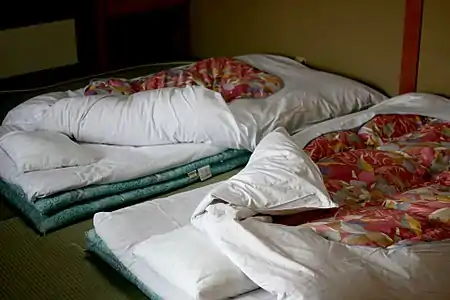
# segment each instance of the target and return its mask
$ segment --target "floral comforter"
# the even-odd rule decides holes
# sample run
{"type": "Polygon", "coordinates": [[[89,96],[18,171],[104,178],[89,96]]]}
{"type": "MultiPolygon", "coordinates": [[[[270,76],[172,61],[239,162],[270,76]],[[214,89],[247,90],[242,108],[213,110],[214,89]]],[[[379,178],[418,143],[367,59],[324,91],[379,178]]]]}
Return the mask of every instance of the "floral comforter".
{"type": "Polygon", "coordinates": [[[266,98],[281,89],[283,82],[279,77],[260,70],[242,61],[232,58],[223,57],[221,58],[210,58],[185,66],[162,71],[148,76],[130,80],[114,78],[109,79],[92,81],[85,89],[85,95],[92,95],[106,93],[115,93],[127,95],[146,90],[151,90],[172,87],[185,87],[189,85],[198,85],[215,91],[220,93],[226,102],[241,98],[257,99],[258,98],[266,98]]]}
{"type": "Polygon", "coordinates": [[[358,129],[328,133],[311,141],[304,149],[317,164],[323,176],[325,185],[331,197],[340,205],[340,209],[321,212],[311,212],[307,215],[281,221],[290,225],[299,225],[312,228],[315,232],[327,239],[353,245],[383,247],[441,240],[450,238],[450,123],[417,115],[378,115],[358,129]]]}

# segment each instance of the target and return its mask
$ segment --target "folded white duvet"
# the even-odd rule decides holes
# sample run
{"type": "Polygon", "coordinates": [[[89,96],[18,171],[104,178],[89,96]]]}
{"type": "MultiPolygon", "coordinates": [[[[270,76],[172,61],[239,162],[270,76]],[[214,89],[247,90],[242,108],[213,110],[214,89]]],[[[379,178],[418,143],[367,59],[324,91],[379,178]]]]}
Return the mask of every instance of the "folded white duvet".
{"type": "MultiPolygon", "coordinates": [[[[87,152],[93,155],[97,160],[91,164],[28,172],[24,173],[19,170],[16,164],[4,150],[0,147],[0,176],[2,180],[21,187],[28,199],[32,201],[60,192],[96,184],[105,184],[129,180],[156,173],[220,153],[227,149],[210,145],[185,143],[172,145],[163,145],[147,147],[138,147],[92,144],[79,144],[82,153],[87,152]]],[[[36,156],[37,161],[42,161],[46,154],[36,156]]],[[[6,126],[0,126],[0,135],[2,130],[6,126]]]]}
{"type": "MultiPolygon", "coordinates": [[[[208,235],[212,243],[257,285],[276,296],[278,300],[352,300],[369,299],[374,300],[393,299],[410,300],[431,299],[436,300],[447,299],[450,294],[450,288],[447,279],[450,274],[450,241],[417,244],[410,246],[394,246],[387,249],[348,245],[324,239],[308,228],[288,226],[264,222],[254,217],[261,208],[268,215],[278,214],[280,203],[290,204],[288,193],[270,198],[275,205],[270,210],[265,202],[253,201],[249,204],[244,194],[238,197],[228,193],[221,193],[227,197],[212,197],[214,190],[204,200],[193,215],[193,224],[208,235]]],[[[311,138],[326,132],[359,126],[378,113],[403,113],[420,114],[449,121],[450,102],[446,99],[438,96],[422,94],[410,94],[393,98],[365,112],[324,123],[299,133],[294,139],[301,148],[311,138]]],[[[301,199],[302,195],[308,198],[320,208],[323,202],[320,191],[314,194],[307,190],[300,190],[297,199],[301,199]]],[[[300,210],[311,206],[311,202],[304,202],[297,200],[290,210],[300,210]]],[[[305,184],[315,182],[313,173],[304,172],[301,176],[305,184]]],[[[239,178],[239,174],[215,189],[233,189],[229,182],[239,178]]],[[[259,180],[256,174],[247,183],[252,186],[259,180]]],[[[261,190],[263,196],[271,194],[261,190]]]]}
{"type": "MultiPolygon", "coordinates": [[[[377,300],[419,300],[426,299],[436,300],[447,299],[450,294],[450,287],[447,279],[450,274],[450,241],[435,242],[380,248],[354,246],[327,240],[313,232],[310,228],[280,225],[261,218],[258,213],[269,215],[288,214],[311,208],[327,208],[336,206],[328,196],[318,171],[307,155],[300,150],[309,140],[323,133],[341,129],[357,127],[371,118],[374,114],[403,113],[420,114],[449,121],[450,101],[438,96],[422,94],[408,94],[391,99],[365,112],[320,124],[291,138],[281,130],[267,135],[257,147],[248,165],[237,175],[215,186],[206,196],[193,214],[191,224],[204,233],[202,244],[208,239],[241,273],[234,271],[237,277],[245,274],[252,282],[273,295],[279,300],[358,300],[362,299],[377,300]]],[[[146,259],[149,266],[156,266],[155,259],[164,259],[150,255],[153,247],[161,249],[174,232],[169,232],[147,244],[146,252],[138,250],[141,244],[136,246],[135,252],[146,259]]],[[[193,289],[192,285],[178,284],[167,268],[159,268],[159,274],[181,289],[193,289]]],[[[192,274],[180,264],[176,264],[170,269],[178,269],[176,276],[192,274]]],[[[168,251],[162,256],[169,261],[178,261],[171,255],[182,257],[180,253],[168,251]]],[[[222,268],[236,270],[222,261],[222,268]]],[[[235,284],[235,294],[239,294],[242,287],[235,284]]],[[[226,288],[227,294],[234,288],[231,284],[226,288]]],[[[210,286],[202,289],[211,289],[215,282],[210,282],[210,286]]]]}
{"type": "Polygon", "coordinates": [[[62,134],[79,143],[82,148],[75,156],[95,150],[96,163],[86,164],[86,160],[67,158],[69,152],[53,151],[63,155],[58,158],[44,154],[33,157],[33,162],[27,162],[28,167],[11,153],[21,153],[21,146],[5,141],[0,148],[0,176],[2,180],[20,186],[30,199],[47,196],[54,193],[95,184],[107,183],[136,178],[190,162],[203,157],[216,154],[228,148],[240,148],[254,150],[263,137],[280,126],[292,134],[312,124],[369,107],[386,99],[382,94],[361,83],[336,75],[311,69],[293,60],[281,56],[255,54],[238,57],[252,66],[280,77],[283,81],[283,88],[265,99],[236,99],[227,105],[219,94],[199,86],[180,88],[169,88],[139,92],[130,96],[112,95],[85,96],[84,89],[44,94],[28,100],[9,111],[0,128],[0,137],[6,131],[44,131],[62,134]]]}
{"type": "Polygon", "coordinates": [[[36,125],[37,129],[56,131],[62,132],[82,142],[137,146],[146,146],[181,143],[211,143],[215,145],[231,148],[242,148],[249,147],[243,138],[239,136],[238,124],[220,94],[199,86],[189,86],[185,88],[168,88],[138,92],[129,96],[105,95],[99,95],[67,98],[59,100],[47,110],[36,125]]]}
{"type": "Polygon", "coordinates": [[[14,131],[0,137],[0,146],[13,161],[19,172],[41,171],[66,167],[85,166],[93,163],[98,160],[92,152],[69,139],[66,135],[60,133],[55,131],[34,131],[30,132],[20,131],[14,131]]]}
{"type": "MultiPolygon", "coordinates": [[[[183,290],[194,299],[205,300],[220,300],[254,290],[258,287],[227,257],[227,253],[222,251],[222,246],[211,242],[208,232],[202,227],[216,226],[221,218],[244,219],[258,212],[263,213],[276,211],[279,215],[312,208],[331,208],[337,206],[329,198],[319,171],[309,157],[289,138],[285,129],[278,129],[263,139],[256,149],[246,167],[238,174],[213,188],[199,205],[194,213],[193,223],[196,227],[189,225],[162,235],[155,235],[134,247],[134,254],[144,261],[154,270],[174,285],[183,290]],[[209,218],[209,214],[214,215],[217,219],[209,218]]],[[[243,235],[230,227],[230,234],[243,235]]],[[[234,236],[238,241],[242,237],[234,236]]]]}
{"type": "Polygon", "coordinates": [[[38,96],[23,103],[9,112],[2,125],[15,125],[24,130],[45,130],[62,132],[80,142],[97,143],[130,146],[148,146],[181,143],[206,143],[225,148],[240,148],[253,150],[264,135],[279,127],[284,127],[292,134],[308,125],[365,108],[385,100],[385,96],[363,84],[343,77],[311,69],[293,60],[273,55],[247,55],[238,58],[260,69],[280,77],[283,81],[283,89],[264,99],[237,99],[227,105],[221,95],[200,86],[189,86],[185,88],[167,88],[138,92],[130,96],[114,95],[103,95],[85,96],[82,89],[74,91],[52,93],[38,96]]]}

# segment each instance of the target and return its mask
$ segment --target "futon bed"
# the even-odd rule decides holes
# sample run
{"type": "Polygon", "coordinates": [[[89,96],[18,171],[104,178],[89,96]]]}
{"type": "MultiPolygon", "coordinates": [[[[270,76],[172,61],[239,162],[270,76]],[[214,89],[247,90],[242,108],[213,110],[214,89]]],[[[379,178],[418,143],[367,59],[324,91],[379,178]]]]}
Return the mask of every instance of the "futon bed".
{"type": "Polygon", "coordinates": [[[233,58],[212,58],[133,79],[111,78],[93,80],[82,89],[49,93],[32,98],[9,111],[0,129],[0,192],[15,206],[21,210],[41,234],[89,216],[96,212],[125,206],[244,165],[261,138],[278,127],[284,127],[292,134],[312,124],[367,108],[386,99],[382,94],[362,84],[340,76],[314,70],[294,60],[279,56],[254,54],[233,58]]]}
{"type": "Polygon", "coordinates": [[[292,136],[280,127],[270,133],[258,144],[245,168],[228,180],[187,192],[142,203],[112,212],[100,212],[94,215],[94,229],[86,233],[88,250],[97,254],[136,285],[151,299],[253,299],[325,300],[336,299],[446,299],[450,292],[447,279],[450,274],[450,119],[450,100],[432,94],[405,94],[385,101],[367,110],[314,125],[292,136]]]}

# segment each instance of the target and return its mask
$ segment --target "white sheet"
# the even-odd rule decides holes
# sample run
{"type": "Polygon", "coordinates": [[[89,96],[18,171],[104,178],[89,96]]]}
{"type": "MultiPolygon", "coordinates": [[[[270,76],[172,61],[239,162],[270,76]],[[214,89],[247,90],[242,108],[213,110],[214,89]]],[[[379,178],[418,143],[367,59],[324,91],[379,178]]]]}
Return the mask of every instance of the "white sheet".
{"type": "MultiPolygon", "coordinates": [[[[393,246],[386,249],[378,248],[351,246],[327,240],[319,236],[307,227],[293,227],[267,223],[253,217],[259,209],[249,206],[244,196],[239,203],[235,197],[231,199],[221,198],[222,202],[218,203],[207,194],[204,201],[209,201],[210,205],[201,204],[193,217],[193,224],[207,234],[212,242],[257,285],[276,296],[278,300],[320,300],[399,299],[403,300],[424,299],[446,299],[450,293],[450,288],[447,279],[450,274],[450,241],[431,243],[422,243],[407,247],[393,246]]],[[[416,94],[400,96],[385,102],[370,112],[363,112],[354,116],[352,124],[358,127],[376,113],[409,113],[449,120],[450,102],[442,97],[416,94]]],[[[322,132],[340,130],[351,122],[348,116],[338,127],[330,125],[336,125],[337,120],[315,126],[316,130],[308,132],[312,135],[318,135],[322,132]]],[[[296,135],[301,144],[312,136],[302,132],[296,135]]],[[[269,211],[266,204],[262,207],[268,215],[278,213],[277,207],[269,211]]],[[[297,202],[298,209],[302,209],[301,202],[297,202]]],[[[277,197],[273,202],[279,205],[277,197]]]]}
{"type": "MultiPolygon", "coordinates": [[[[384,299],[401,299],[409,300],[430,299],[434,300],[445,299],[450,293],[450,287],[447,282],[450,270],[450,242],[424,244],[408,247],[394,247],[390,249],[376,249],[369,247],[359,247],[328,241],[305,228],[290,227],[262,222],[255,218],[237,219],[232,216],[243,216],[236,209],[239,205],[227,206],[222,203],[212,204],[216,209],[206,209],[207,213],[200,215],[207,217],[202,227],[214,243],[252,280],[281,299],[297,300],[384,299]]],[[[132,254],[135,245],[156,234],[162,234],[189,223],[189,216],[204,197],[221,183],[167,198],[147,202],[110,213],[97,213],[94,218],[95,230],[117,257],[146,285],[165,299],[172,300],[188,298],[156,274],[144,263],[137,260],[132,254]]],[[[450,101],[437,96],[418,94],[409,94],[392,99],[369,111],[327,122],[295,135],[293,139],[301,146],[305,145],[309,140],[326,132],[359,126],[378,113],[418,113],[450,121],[450,101]]],[[[249,299],[277,299],[266,292],[260,291],[248,294],[249,299]]],[[[247,217],[249,211],[244,201],[241,206],[246,209],[247,217]]]]}
{"type": "Polygon", "coordinates": [[[254,151],[244,169],[216,188],[207,196],[197,208],[194,216],[204,213],[210,204],[218,200],[226,201],[231,206],[243,208],[240,212],[244,213],[238,218],[245,218],[245,211],[244,206],[251,213],[257,213],[264,214],[268,212],[280,214],[291,214],[298,211],[299,206],[303,210],[309,209],[334,208],[338,205],[332,201],[323,183],[323,179],[319,169],[304,151],[295,144],[284,128],[278,128],[263,138],[254,151]]]}
{"type": "Polygon", "coordinates": [[[66,167],[85,166],[96,162],[96,158],[91,152],[74,142],[65,135],[61,133],[53,131],[34,131],[30,132],[24,131],[16,131],[0,137],[0,146],[14,162],[18,170],[23,173],[27,172],[47,170],[66,167]]]}
{"type": "Polygon", "coordinates": [[[76,140],[82,142],[135,146],[149,146],[179,143],[206,143],[229,148],[250,148],[248,139],[238,131],[238,122],[235,118],[220,94],[200,86],[188,86],[184,88],[166,88],[139,92],[129,96],[109,95],[99,95],[63,98],[48,108],[33,129],[59,131],[71,136],[76,140]]]}
{"type": "MultiPolygon", "coordinates": [[[[310,159],[291,139],[285,129],[280,128],[269,134],[259,143],[246,166],[242,171],[213,189],[199,206],[194,214],[198,215],[204,212],[211,202],[218,201],[225,198],[229,205],[244,208],[242,202],[252,212],[265,213],[266,210],[271,212],[275,210],[280,214],[290,214],[300,206],[302,210],[316,208],[333,208],[338,205],[331,201],[318,168],[310,159]]],[[[214,300],[235,296],[256,289],[255,284],[251,281],[224,255],[209,242],[207,237],[188,225],[179,230],[173,231],[164,235],[156,235],[134,247],[134,253],[166,279],[196,299],[214,300]]],[[[243,208],[238,211],[246,214],[243,208]]],[[[245,218],[244,214],[238,218],[245,218]]]]}
{"type": "MultiPolygon", "coordinates": [[[[57,192],[69,190],[94,184],[101,184],[117,182],[137,178],[189,163],[193,161],[225,151],[226,149],[210,145],[200,144],[186,144],[166,145],[147,147],[136,147],[90,144],[79,144],[84,148],[89,150],[93,155],[99,159],[96,163],[90,165],[23,173],[19,172],[11,158],[0,148],[0,177],[7,182],[19,186],[23,189],[29,200],[33,200],[53,194],[57,192]]],[[[0,130],[5,126],[0,126],[0,130]]]]}
{"type": "Polygon", "coordinates": [[[362,109],[385,100],[385,96],[363,84],[335,75],[313,70],[293,60],[273,55],[246,55],[238,58],[256,67],[281,77],[284,82],[283,89],[264,99],[238,99],[227,106],[218,94],[200,87],[189,87],[182,89],[164,89],[140,92],[130,96],[106,95],[84,96],[81,90],[42,95],[23,103],[9,112],[2,124],[19,126],[29,129],[41,129],[61,131],[78,140],[86,142],[141,146],[168,144],[179,142],[204,142],[223,147],[253,149],[264,135],[278,127],[284,127],[291,133],[299,130],[307,125],[362,109]]]}
{"type": "MultiPolygon", "coordinates": [[[[112,212],[97,213],[94,217],[94,227],[97,233],[115,255],[145,286],[159,295],[166,300],[192,299],[160,276],[145,263],[133,255],[134,247],[154,235],[167,233],[175,229],[189,224],[190,217],[201,200],[215,187],[222,183],[215,184],[165,198],[149,201],[112,212]]],[[[306,267],[322,268],[327,265],[331,267],[318,278],[311,278],[311,285],[316,279],[324,286],[334,278],[333,283],[340,284],[352,283],[352,287],[357,287],[359,283],[366,287],[365,276],[361,276],[361,257],[347,256],[347,259],[338,259],[334,256],[348,251],[348,246],[330,242],[311,232],[298,231],[296,227],[289,227],[284,231],[277,231],[279,227],[274,229],[273,225],[250,220],[258,224],[251,224],[247,221],[242,224],[253,234],[257,234],[262,229],[262,238],[268,235],[281,237],[275,245],[283,245],[286,241],[281,240],[288,235],[298,238],[296,247],[289,246],[291,250],[297,250],[303,258],[309,262],[306,267]],[[344,271],[350,266],[354,266],[348,274],[344,271]]],[[[369,257],[385,257],[394,256],[399,264],[389,265],[379,265],[386,268],[385,274],[403,274],[408,275],[406,268],[413,262],[417,261],[419,257],[401,248],[394,250],[388,255],[367,247],[369,257]]],[[[261,289],[235,298],[241,300],[273,300],[278,299],[266,291],[261,289]]],[[[350,300],[368,299],[372,300],[389,299],[401,299],[395,289],[390,291],[388,298],[367,295],[353,294],[346,294],[350,300]]],[[[274,265],[268,270],[269,264],[260,264],[258,271],[262,274],[273,274],[274,265]]],[[[435,245],[435,250],[442,253],[448,253],[450,247],[448,243],[435,245]]],[[[271,282],[279,288],[287,288],[285,284],[274,278],[268,278],[267,282],[271,282]]],[[[348,298],[329,298],[334,295],[327,293],[321,300],[335,299],[339,300],[348,298]]],[[[424,269],[423,275],[427,276],[436,269],[424,269]]],[[[440,255],[436,263],[445,262],[440,255]]],[[[432,253],[428,247],[422,248],[425,252],[432,253]]],[[[298,270],[298,265],[293,264],[295,274],[298,270]]],[[[351,247],[359,251],[365,251],[360,247],[351,247]]],[[[434,299],[430,293],[426,299],[434,299]]],[[[303,270],[308,275],[304,267],[299,269],[303,270]]],[[[353,289],[347,289],[350,293],[353,289]]],[[[341,290],[339,295],[345,292],[341,290]]],[[[407,300],[415,300],[414,297],[407,300]]],[[[292,298],[296,300],[303,298],[292,298]]],[[[261,238],[261,234],[256,237],[261,238]]]]}
{"type": "MultiPolygon", "coordinates": [[[[139,260],[133,253],[134,247],[141,242],[156,234],[163,234],[190,223],[190,217],[201,200],[217,183],[187,192],[173,195],[174,196],[149,201],[112,212],[103,212],[95,214],[93,223],[96,232],[120,261],[142,282],[148,287],[166,300],[186,300],[193,299],[177,288],[168,282],[154,271],[144,262],[139,260]]],[[[240,300],[275,300],[275,298],[268,293],[262,290],[258,290],[236,298],[240,300]]]]}
{"type": "Polygon", "coordinates": [[[227,147],[254,149],[261,138],[279,126],[284,127],[290,132],[295,132],[311,124],[367,107],[387,98],[383,95],[364,85],[339,76],[313,70],[293,60],[274,55],[246,55],[238,58],[256,67],[279,76],[284,80],[284,88],[266,99],[238,99],[227,105],[217,99],[217,94],[197,87],[191,91],[196,95],[210,95],[213,99],[202,97],[186,97],[178,107],[176,99],[171,102],[161,98],[183,92],[163,91],[151,91],[135,94],[136,102],[132,109],[129,101],[124,98],[97,96],[84,97],[83,89],[64,92],[56,92],[38,96],[23,103],[10,111],[0,127],[0,135],[4,128],[12,127],[30,130],[41,128],[61,131],[80,139],[91,140],[95,142],[126,144],[122,146],[83,145],[98,152],[101,159],[98,163],[87,166],[19,174],[5,154],[0,148],[0,176],[6,181],[20,186],[30,199],[47,196],[57,192],[94,184],[108,183],[135,178],[187,163],[194,160],[221,152],[227,147]],[[216,145],[181,144],[136,148],[127,145],[144,144],[147,138],[153,139],[152,143],[188,141],[209,142],[216,145]],[[156,104],[164,106],[159,111],[169,113],[162,115],[155,112],[155,120],[150,113],[156,104]],[[187,109],[191,104],[201,109],[200,117],[193,117],[194,111],[187,109]],[[157,101],[147,99],[150,95],[156,95],[157,101]],[[91,108],[92,118],[85,118],[91,108]]]}
{"type": "Polygon", "coordinates": [[[321,123],[310,126],[293,136],[293,138],[298,146],[303,148],[313,139],[321,135],[332,131],[350,129],[361,126],[372,118],[378,114],[416,114],[434,117],[443,120],[450,120],[449,110],[450,108],[450,99],[436,95],[424,93],[409,93],[394,97],[388,100],[373,106],[365,111],[357,112],[343,116],[321,123]]]}
{"type": "MultiPolygon", "coordinates": [[[[257,141],[278,127],[283,127],[291,134],[295,133],[309,125],[364,109],[381,102],[388,98],[377,91],[359,82],[337,75],[312,69],[293,60],[281,56],[253,54],[236,57],[254,66],[278,76],[283,79],[284,88],[266,99],[255,101],[248,101],[248,99],[239,99],[231,103],[230,109],[237,120],[242,120],[241,123],[245,124],[249,135],[257,137],[257,141]],[[261,132],[252,132],[252,126],[259,128],[261,132]]],[[[258,143],[252,142],[252,150],[258,143]]]]}

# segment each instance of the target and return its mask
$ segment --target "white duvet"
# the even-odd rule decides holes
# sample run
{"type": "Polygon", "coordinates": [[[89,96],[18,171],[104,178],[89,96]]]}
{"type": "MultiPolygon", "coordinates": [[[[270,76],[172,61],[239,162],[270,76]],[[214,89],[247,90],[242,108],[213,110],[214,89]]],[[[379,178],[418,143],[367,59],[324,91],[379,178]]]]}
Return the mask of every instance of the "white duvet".
{"type": "MultiPolygon", "coordinates": [[[[190,248],[201,244],[207,239],[211,245],[204,259],[214,261],[213,257],[226,256],[231,266],[224,260],[217,264],[214,271],[192,259],[190,266],[182,268],[174,257],[190,255],[182,250],[173,250],[177,243],[173,238],[175,231],[158,236],[153,236],[134,246],[133,253],[173,284],[195,299],[213,300],[229,297],[234,284],[231,278],[226,285],[213,274],[220,273],[229,276],[236,273],[247,276],[237,280],[234,296],[253,289],[255,285],[265,290],[280,300],[306,300],[415,299],[447,299],[450,294],[450,287],[447,282],[450,275],[450,242],[446,241],[405,246],[393,246],[386,249],[367,247],[353,246],[326,240],[307,228],[286,226],[270,223],[270,219],[258,217],[259,212],[267,215],[288,214],[312,208],[327,208],[335,206],[328,195],[316,166],[301,149],[311,139],[326,132],[359,126],[379,113],[420,114],[449,121],[450,101],[442,97],[422,94],[410,94],[393,98],[366,111],[313,126],[291,138],[281,129],[268,135],[258,146],[244,170],[230,179],[215,186],[198,206],[191,218],[191,224],[185,227],[186,233],[178,236],[177,240],[182,240],[183,236],[192,236],[190,248]],[[152,249],[169,249],[170,241],[174,243],[171,251],[152,253],[152,249]],[[205,235],[201,241],[190,228],[192,226],[205,235]],[[203,279],[211,280],[209,287],[205,288],[203,279]],[[189,276],[200,276],[194,280],[189,276]]],[[[196,253],[202,253],[199,246],[196,253]]],[[[190,244],[187,238],[183,243],[190,244]]]]}
{"type": "Polygon", "coordinates": [[[8,156],[4,150],[0,148],[0,177],[6,182],[20,186],[30,201],[36,201],[40,198],[60,192],[97,184],[105,184],[123,181],[137,178],[160,172],[220,153],[226,150],[225,148],[209,145],[183,143],[176,145],[163,145],[147,147],[137,147],[94,144],[80,144],[83,150],[93,154],[96,158],[96,162],[88,165],[53,169],[23,173],[19,171],[14,161],[8,156]]]}
{"type": "Polygon", "coordinates": [[[189,86],[185,88],[168,88],[138,92],[129,96],[115,95],[101,95],[85,96],[82,90],[52,93],[33,98],[10,111],[4,120],[3,125],[13,125],[29,130],[45,130],[62,132],[80,142],[133,146],[147,146],[180,143],[207,143],[226,148],[242,148],[252,150],[263,136],[277,127],[286,127],[290,132],[294,132],[307,125],[362,109],[385,100],[385,96],[363,84],[335,75],[313,70],[293,60],[273,55],[246,55],[238,58],[258,68],[281,77],[283,81],[283,89],[264,99],[238,99],[227,105],[219,93],[197,86],[189,86]]]}
{"type": "MultiPolygon", "coordinates": [[[[324,200],[321,187],[317,182],[316,189],[304,191],[297,194],[306,196],[309,201],[297,201],[293,206],[286,196],[271,197],[271,203],[259,202],[260,196],[253,197],[250,206],[245,197],[212,191],[194,213],[193,222],[199,229],[206,233],[212,242],[245,274],[257,285],[281,299],[297,300],[370,299],[446,299],[450,294],[450,288],[447,279],[450,274],[450,242],[444,242],[404,247],[392,247],[387,249],[351,246],[326,240],[307,228],[286,226],[269,223],[253,217],[262,209],[266,214],[280,214],[280,205],[289,205],[291,210],[300,210],[310,207],[310,201],[316,202],[312,205],[321,209],[324,200]],[[272,209],[266,209],[270,204],[275,204],[272,209]],[[222,199],[219,204],[216,199],[222,199]]],[[[320,134],[322,130],[353,128],[361,125],[376,113],[406,113],[421,114],[449,121],[450,101],[441,97],[429,95],[412,94],[397,97],[375,107],[366,112],[320,124],[295,137],[299,145],[320,134]]],[[[316,182],[314,174],[302,173],[303,187],[307,187],[316,182]]],[[[249,181],[248,186],[253,187],[255,180],[259,181],[268,174],[258,174],[249,181]]],[[[225,186],[225,190],[233,190],[229,186],[225,186]]]]}
{"type": "Polygon", "coordinates": [[[227,105],[220,94],[202,87],[170,88],[139,92],[130,96],[110,95],[85,96],[82,89],[71,91],[51,93],[35,97],[21,104],[9,112],[0,127],[0,134],[13,130],[49,132],[55,134],[51,141],[64,140],[56,135],[63,134],[71,138],[82,146],[68,145],[42,148],[43,140],[33,148],[52,149],[56,151],[45,151],[48,155],[44,157],[25,151],[32,148],[32,137],[18,144],[17,139],[4,139],[0,147],[0,177],[10,183],[20,186],[31,200],[58,192],[90,185],[114,182],[135,178],[187,163],[193,160],[218,153],[228,148],[253,150],[262,138],[277,127],[283,127],[292,133],[317,122],[363,109],[386,99],[382,94],[362,84],[343,77],[311,69],[293,60],[274,55],[246,55],[239,58],[258,68],[281,77],[283,81],[283,89],[264,99],[238,99],[227,105]],[[65,158],[62,149],[71,149],[65,158]]]}

